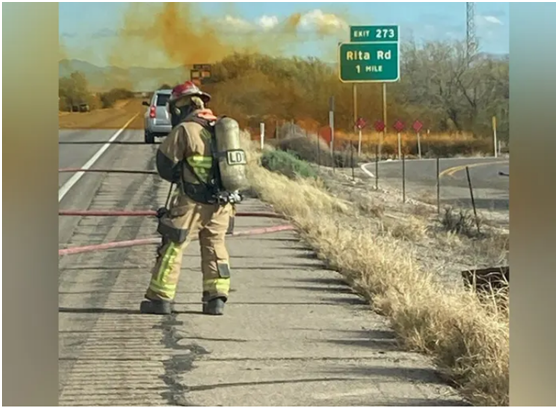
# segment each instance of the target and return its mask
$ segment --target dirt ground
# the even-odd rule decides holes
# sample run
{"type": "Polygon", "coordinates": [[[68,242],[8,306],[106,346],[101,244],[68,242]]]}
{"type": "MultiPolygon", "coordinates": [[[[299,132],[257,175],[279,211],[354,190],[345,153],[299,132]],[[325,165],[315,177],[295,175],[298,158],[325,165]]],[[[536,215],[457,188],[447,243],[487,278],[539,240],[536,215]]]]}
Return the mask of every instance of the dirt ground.
{"type": "Polygon", "coordinates": [[[388,232],[395,236],[416,258],[426,271],[437,275],[445,285],[462,288],[461,272],[466,270],[502,266],[508,266],[509,248],[509,231],[506,225],[500,225],[502,217],[498,216],[496,221],[487,211],[480,222],[481,235],[476,234],[476,227],[471,225],[469,235],[459,235],[451,232],[442,224],[443,212],[438,216],[435,206],[415,199],[408,199],[404,205],[399,194],[395,189],[381,188],[376,192],[374,181],[368,177],[359,169],[355,169],[355,180],[353,181],[351,171],[336,169],[334,173],[330,168],[321,168],[320,175],[324,180],[329,191],[345,201],[354,203],[359,206],[360,216],[345,223],[350,227],[368,225],[375,229],[379,235],[388,232]]]}
{"type": "Polygon", "coordinates": [[[59,129],[119,129],[133,116],[138,113],[140,114],[134,120],[127,128],[137,130],[143,129],[143,113],[146,111],[141,99],[133,99],[131,100],[121,101],[117,102],[114,108],[93,110],[86,113],[77,113],[59,112],[59,129]]]}

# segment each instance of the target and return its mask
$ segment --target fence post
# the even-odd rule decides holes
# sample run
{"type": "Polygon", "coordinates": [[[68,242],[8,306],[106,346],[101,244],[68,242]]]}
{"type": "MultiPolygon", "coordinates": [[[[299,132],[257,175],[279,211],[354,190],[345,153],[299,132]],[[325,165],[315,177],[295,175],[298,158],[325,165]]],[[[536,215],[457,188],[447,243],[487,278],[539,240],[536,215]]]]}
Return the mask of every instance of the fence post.
{"type": "Polygon", "coordinates": [[[375,184],[376,192],[378,189],[378,185],[379,173],[378,169],[379,155],[379,142],[377,146],[376,144],[375,169],[375,184]]]}
{"type": "Polygon", "coordinates": [[[440,213],[440,159],[438,156],[436,159],[436,180],[437,200],[437,210],[438,216],[440,213]]]}
{"type": "Polygon", "coordinates": [[[320,169],[321,165],[320,141],[319,130],[319,128],[318,128],[316,137],[317,143],[317,155],[318,165],[318,169],[320,169]]]}
{"type": "Polygon", "coordinates": [[[476,209],[476,207],[473,192],[472,183],[470,177],[469,168],[467,165],[466,170],[467,178],[469,187],[472,204],[475,219],[478,233],[480,234],[480,227],[476,209]]]}
{"type": "Polygon", "coordinates": [[[352,177],[353,181],[355,180],[354,165],[354,154],[353,156],[354,150],[352,138],[350,142],[351,149],[350,158],[352,173],[352,177]]]}
{"type": "Polygon", "coordinates": [[[402,183],[403,199],[403,203],[407,202],[406,201],[406,192],[405,183],[406,179],[405,174],[405,154],[403,154],[401,155],[402,167],[402,183]]]}

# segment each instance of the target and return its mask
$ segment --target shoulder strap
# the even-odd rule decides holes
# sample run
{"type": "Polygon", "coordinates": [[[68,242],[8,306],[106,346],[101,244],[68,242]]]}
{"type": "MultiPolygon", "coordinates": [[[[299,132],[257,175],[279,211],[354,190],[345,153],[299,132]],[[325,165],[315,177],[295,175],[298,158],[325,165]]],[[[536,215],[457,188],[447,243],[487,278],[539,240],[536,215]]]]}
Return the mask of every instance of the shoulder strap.
{"type": "Polygon", "coordinates": [[[196,123],[200,125],[207,130],[213,135],[214,133],[214,129],[215,121],[210,121],[206,119],[202,118],[198,116],[193,116],[189,121],[196,123]]]}
{"type": "MultiPolygon", "coordinates": [[[[209,132],[211,137],[210,140],[213,168],[213,177],[212,177],[216,184],[217,188],[220,188],[220,183],[218,169],[218,160],[215,156],[215,138],[214,127],[215,121],[210,121],[206,119],[196,116],[194,116],[186,122],[195,122],[200,125],[209,132]]],[[[196,172],[193,167],[189,164],[187,160],[184,160],[183,164],[199,183],[204,186],[209,193],[213,193],[216,188],[209,182],[205,182],[196,172]]]]}

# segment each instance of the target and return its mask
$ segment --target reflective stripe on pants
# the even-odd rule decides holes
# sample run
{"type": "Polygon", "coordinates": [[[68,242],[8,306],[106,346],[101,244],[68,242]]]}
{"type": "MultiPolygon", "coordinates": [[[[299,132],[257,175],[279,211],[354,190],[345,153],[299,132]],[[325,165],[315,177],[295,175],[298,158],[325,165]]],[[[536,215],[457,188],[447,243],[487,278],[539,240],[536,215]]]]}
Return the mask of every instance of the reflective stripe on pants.
{"type": "Polygon", "coordinates": [[[201,250],[203,282],[203,291],[205,296],[210,298],[221,297],[227,297],[230,289],[229,257],[225,244],[225,236],[233,207],[229,204],[223,206],[199,204],[186,197],[182,197],[176,205],[175,210],[181,209],[181,215],[172,219],[173,225],[185,229],[189,229],[190,233],[186,241],[180,244],[169,241],[161,248],[161,253],[153,269],[150,283],[146,294],[148,298],[154,299],[173,300],[175,296],[181,270],[183,250],[188,246],[192,235],[198,233],[201,250]]]}

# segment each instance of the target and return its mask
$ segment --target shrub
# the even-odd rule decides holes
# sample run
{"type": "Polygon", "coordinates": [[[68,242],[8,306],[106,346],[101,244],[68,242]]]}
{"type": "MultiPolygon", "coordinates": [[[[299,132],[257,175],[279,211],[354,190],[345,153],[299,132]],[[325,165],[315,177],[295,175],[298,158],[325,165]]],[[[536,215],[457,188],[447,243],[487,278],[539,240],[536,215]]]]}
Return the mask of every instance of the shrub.
{"type": "Polygon", "coordinates": [[[299,159],[295,153],[279,150],[265,151],[261,158],[261,162],[263,167],[271,171],[280,173],[292,179],[299,177],[306,178],[315,178],[317,175],[315,169],[307,162],[301,159],[299,159]]]}
{"type": "Polygon", "coordinates": [[[118,100],[130,99],[134,96],[133,92],[126,89],[119,88],[115,88],[105,93],[101,94],[100,98],[102,103],[103,108],[112,108],[118,100]]]}

